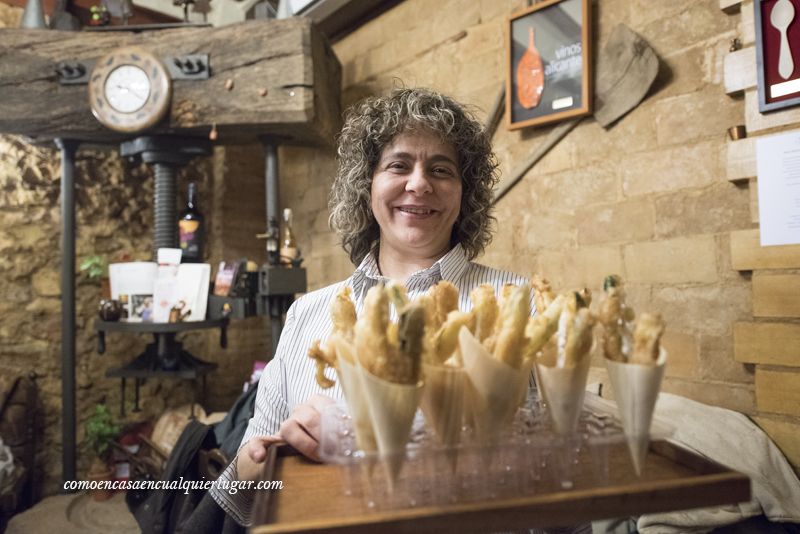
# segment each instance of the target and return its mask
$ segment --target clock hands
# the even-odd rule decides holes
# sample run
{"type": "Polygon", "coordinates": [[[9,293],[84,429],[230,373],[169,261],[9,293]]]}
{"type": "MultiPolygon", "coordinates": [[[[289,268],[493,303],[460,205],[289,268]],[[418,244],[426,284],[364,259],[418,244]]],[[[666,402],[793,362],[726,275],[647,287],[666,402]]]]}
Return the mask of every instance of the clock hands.
{"type": "Polygon", "coordinates": [[[132,89],[132,88],[118,84],[116,84],[116,87],[121,90],[125,92],[131,93],[133,95],[137,98],[144,101],[146,98],[132,89]]]}

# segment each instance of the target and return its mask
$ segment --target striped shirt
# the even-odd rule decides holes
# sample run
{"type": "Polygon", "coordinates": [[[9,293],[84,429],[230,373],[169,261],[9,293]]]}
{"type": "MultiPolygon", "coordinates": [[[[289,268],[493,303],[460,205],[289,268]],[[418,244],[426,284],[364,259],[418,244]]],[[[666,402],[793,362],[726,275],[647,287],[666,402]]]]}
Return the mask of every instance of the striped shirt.
{"type": "MultiPolygon", "coordinates": [[[[314,394],[323,394],[339,399],[344,397],[338,381],[332,389],[323,390],[315,380],[315,362],[306,355],[314,340],[326,340],[333,330],[328,306],[344,286],[350,286],[357,313],[361,312],[367,292],[372,286],[390,281],[381,275],[375,257],[369,253],[350,278],[304,295],[294,302],[288,311],[275,356],[266,367],[259,382],[254,415],[249,423],[240,447],[255,436],[273,435],[277,433],[282,422],[288,418],[296,405],[304,403],[314,394]]],[[[459,291],[459,309],[467,312],[472,306],[468,295],[472,289],[482,284],[491,284],[498,294],[503,285],[528,283],[527,279],[513,273],[498,270],[468,261],[461,245],[457,245],[430,267],[412,274],[405,283],[409,298],[414,298],[426,292],[431,287],[443,279],[453,283],[459,291]]],[[[252,496],[240,491],[233,495],[214,486],[210,492],[216,502],[242,525],[251,525],[252,496]]],[[[231,480],[235,478],[235,459],[218,480],[231,480]]],[[[535,305],[531,297],[531,309],[535,314],[535,305]]]]}

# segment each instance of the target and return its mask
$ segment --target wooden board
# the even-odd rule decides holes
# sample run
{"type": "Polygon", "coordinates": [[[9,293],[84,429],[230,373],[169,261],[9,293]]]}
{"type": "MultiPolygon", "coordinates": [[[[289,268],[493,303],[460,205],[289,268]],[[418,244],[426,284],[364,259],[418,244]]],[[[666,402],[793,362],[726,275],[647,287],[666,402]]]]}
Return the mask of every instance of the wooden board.
{"type": "Polygon", "coordinates": [[[752,0],[745,0],[741,2],[740,36],[740,40],[743,46],[754,45],[755,43],[755,34],[754,9],[752,0]]]}
{"type": "Polygon", "coordinates": [[[754,273],[752,280],[753,300],[753,314],[757,317],[776,317],[793,318],[800,317],[800,278],[800,274],[770,274],[754,273]]]}
{"type": "Polygon", "coordinates": [[[173,95],[169,117],[147,134],[171,133],[206,137],[215,123],[220,144],[253,141],[264,135],[278,136],[289,142],[314,145],[331,144],[340,127],[340,65],[326,40],[305,17],[294,17],[286,20],[258,20],[216,28],[187,28],[141,32],[74,32],[4,29],[0,34],[0,75],[3,97],[0,101],[0,133],[22,134],[39,142],[60,136],[80,140],[113,142],[121,137],[100,125],[90,111],[86,85],[60,85],[54,67],[60,61],[97,59],[114,48],[129,45],[140,45],[161,57],[188,54],[209,54],[212,76],[206,80],[176,80],[173,84],[173,95]],[[226,88],[227,79],[233,82],[232,88],[226,88]]]}
{"type": "Polygon", "coordinates": [[[800,324],[780,323],[751,323],[741,322],[734,325],[734,357],[738,362],[800,367],[800,324]]]}
{"type": "Polygon", "coordinates": [[[264,474],[265,480],[283,480],[283,490],[257,493],[253,533],[262,534],[281,532],[380,532],[384,534],[395,532],[487,532],[525,528],[571,525],[596,519],[742,502],[750,498],[750,485],[747,477],[663,442],[652,443],[642,478],[638,478],[630,471],[627,448],[622,442],[610,458],[609,485],[601,486],[589,481],[590,466],[580,461],[572,490],[543,491],[511,498],[449,505],[429,506],[378,511],[366,508],[360,497],[343,493],[339,466],[313,464],[297,456],[284,457],[272,452],[272,466],[264,474]]]}
{"type": "Polygon", "coordinates": [[[720,9],[730,14],[735,13],[740,9],[741,0],[719,0],[720,9]]]}
{"type": "Polygon", "coordinates": [[[755,377],[756,405],[760,412],[769,412],[790,415],[795,417],[800,416],[800,376],[800,371],[780,370],[769,370],[757,367],[755,377]]]}
{"type": "Polygon", "coordinates": [[[750,220],[754,223],[758,223],[760,218],[759,210],[758,197],[758,186],[756,178],[750,178],[748,189],[749,193],[749,202],[750,220]]]}
{"type": "Polygon", "coordinates": [[[745,90],[757,86],[756,55],[756,51],[755,47],[747,47],[727,54],[724,59],[724,82],[725,92],[730,95],[740,93],[745,90]]]}
{"type": "Polygon", "coordinates": [[[734,141],[728,141],[727,146],[726,167],[728,180],[735,183],[747,180],[757,176],[756,143],[756,138],[752,137],[734,141]]]}
{"type": "Polygon", "coordinates": [[[732,266],[735,270],[741,271],[759,269],[789,269],[800,268],[800,245],[790,245],[761,247],[760,242],[760,230],[756,228],[731,232],[730,239],[732,266]]]}
{"type": "Polygon", "coordinates": [[[800,472],[800,441],[797,437],[800,436],[800,419],[796,419],[792,422],[786,418],[781,419],[776,417],[762,416],[754,417],[755,422],[768,434],[794,467],[796,471],[800,472]]]}

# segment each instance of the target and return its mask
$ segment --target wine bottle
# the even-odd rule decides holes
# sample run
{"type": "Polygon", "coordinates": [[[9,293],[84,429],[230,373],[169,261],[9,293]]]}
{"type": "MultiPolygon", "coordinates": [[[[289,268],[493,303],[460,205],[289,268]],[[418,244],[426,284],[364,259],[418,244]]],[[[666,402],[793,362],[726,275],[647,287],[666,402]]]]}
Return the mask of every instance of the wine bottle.
{"type": "Polygon", "coordinates": [[[197,199],[197,187],[195,182],[190,182],[188,187],[187,202],[186,207],[179,217],[179,240],[182,251],[182,262],[187,263],[196,263],[203,262],[204,256],[205,235],[204,218],[198,208],[197,199]]]}
{"type": "Polygon", "coordinates": [[[279,265],[280,261],[279,240],[279,228],[277,220],[274,216],[270,216],[268,223],[268,231],[265,236],[266,240],[267,262],[273,266],[279,265]]]}
{"type": "Polygon", "coordinates": [[[282,242],[280,252],[280,257],[281,263],[287,266],[291,266],[293,261],[297,259],[298,254],[298,250],[292,227],[292,211],[289,207],[283,210],[284,228],[282,242]]]}

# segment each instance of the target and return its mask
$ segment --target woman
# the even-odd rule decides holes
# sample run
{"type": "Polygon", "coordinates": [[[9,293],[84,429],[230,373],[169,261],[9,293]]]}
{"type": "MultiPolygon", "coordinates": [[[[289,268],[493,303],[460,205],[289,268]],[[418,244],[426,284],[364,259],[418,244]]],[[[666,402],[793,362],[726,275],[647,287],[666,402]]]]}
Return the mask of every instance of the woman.
{"type": "MultiPolygon", "coordinates": [[[[508,283],[520,284],[528,281],[522,277],[471,262],[491,240],[491,201],[497,166],[489,142],[480,124],[456,101],[426,89],[399,89],[387,97],[367,99],[349,112],[338,143],[339,167],[330,198],[330,224],[342,237],[342,245],[357,268],[349,279],[302,296],[290,308],[274,359],[268,364],[260,380],[254,415],[243,438],[243,448],[219,480],[256,480],[269,443],[286,441],[308,457],[317,459],[320,410],[334,400],[324,395],[314,379],[314,362],[307,357],[307,350],[315,339],[326,339],[332,330],[328,304],[344,285],[350,286],[359,313],[368,289],[390,279],[403,281],[412,299],[443,279],[451,282],[459,289],[461,310],[470,309],[469,290],[486,282],[499,288],[508,283]]],[[[243,491],[232,495],[215,487],[211,496],[240,523],[249,525],[252,496],[243,491]]],[[[333,398],[343,397],[338,384],[332,391],[333,398]]]]}

